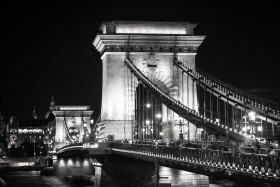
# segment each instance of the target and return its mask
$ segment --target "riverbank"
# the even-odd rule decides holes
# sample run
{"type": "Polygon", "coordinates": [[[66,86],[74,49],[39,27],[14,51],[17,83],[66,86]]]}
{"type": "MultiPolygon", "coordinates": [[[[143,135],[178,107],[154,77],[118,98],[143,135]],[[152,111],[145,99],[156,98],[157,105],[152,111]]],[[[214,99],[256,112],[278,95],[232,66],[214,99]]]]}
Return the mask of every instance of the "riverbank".
{"type": "Polygon", "coordinates": [[[27,166],[11,167],[0,167],[0,172],[3,171],[40,171],[44,168],[48,166],[37,165],[39,166],[34,165],[36,166],[27,166]]]}

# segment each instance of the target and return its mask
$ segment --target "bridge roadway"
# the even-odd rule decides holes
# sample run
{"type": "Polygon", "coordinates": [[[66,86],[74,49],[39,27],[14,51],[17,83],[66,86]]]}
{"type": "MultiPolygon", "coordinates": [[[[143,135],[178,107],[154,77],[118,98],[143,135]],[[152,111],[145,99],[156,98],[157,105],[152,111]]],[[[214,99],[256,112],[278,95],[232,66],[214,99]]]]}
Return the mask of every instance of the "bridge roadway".
{"type": "Polygon", "coordinates": [[[143,160],[151,162],[157,162],[161,165],[178,169],[192,172],[209,176],[213,176],[234,181],[259,185],[270,186],[279,186],[280,182],[280,156],[270,156],[266,154],[240,153],[235,151],[205,150],[197,148],[183,147],[177,147],[157,146],[149,144],[139,144],[119,143],[113,142],[111,143],[102,143],[96,144],[90,147],[84,144],[62,147],[57,153],[58,157],[68,156],[74,153],[74,155],[78,153],[91,157],[111,155],[120,155],[131,158],[143,160]]]}

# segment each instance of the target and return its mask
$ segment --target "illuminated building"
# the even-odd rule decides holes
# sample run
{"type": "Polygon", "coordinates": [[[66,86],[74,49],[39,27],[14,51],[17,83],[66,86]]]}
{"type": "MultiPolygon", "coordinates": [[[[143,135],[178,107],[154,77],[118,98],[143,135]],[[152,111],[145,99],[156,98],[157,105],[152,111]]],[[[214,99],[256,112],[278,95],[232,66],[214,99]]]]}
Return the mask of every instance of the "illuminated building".
{"type": "Polygon", "coordinates": [[[32,115],[32,119],[24,120],[19,120],[15,117],[11,117],[7,126],[7,140],[8,148],[11,148],[13,146],[16,148],[20,146],[25,141],[31,142],[35,142],[47,145],[48,151],[52,151],[56,148],[59,148],[63,146],[68,144],[82,142],[84,138],[88,138],[91,132],[91,117],[93,112],[90,108],[90,106],[55,106],[55,102],[52,96],[52,100],[50,102],[49,111],[45,115],[45,119],[38,119],[36,114],[35,107],[32,115]]]}
{"type": "MultiPolygon", "coordinates": [[[[206,37],[194,35],[195,24],[188,22],[157,22],[113,21],[111,22],[103,22],[100,27],[101,33],[97,34],[93,42],[94,47],[101,53],[103,77],[102,88],[102,98],[101,117],[98,126],[103,127],[100,131],[99,139],[105,139],[110,135],[114,135],[116,141],[124,139],[132,140],[135,133],[133,127],[136,123],[135,102],[137,94],[141,83],[130,75],[124,65],[124,59],[129,58],[133,63],[152,83],[157,85],[162,90],[191,109],[198,111],[197,92],[195,83],[178,71],[174,71],[174,67],[173,63],[174,57],[178,58],[182,63],[191,68],[195,68],[195,61],[197,49],[206,37]],[[180,81],[188,85],[183,87],[180,81]],[[136,84],[129,84],[133,81],[136,84]]],[[[172,125],[172,121],[179,120],[180,117],[163,104],[159,108],[161,111],[161,118],[156,119],[160,122],[163,130],[162,137],[166,140],[173,141],[179,138],[179,132],[172,125]]],[[[190,140],[195,140],[197,134],[201,130],[197,130],[193,124],[189,124],[188,128],[190,140]]],[[[138,139],[144,138],[145,129],[137,128],[138,139]]],[[[139,123],[144,127],[146,119],[144,119],[139,123]]],[[[152,106],[147,107],[152,108],[152,106]]]]}
{"type": "Polygon", "coordinates": [[[57,149],[63,146],[74,143],[78,143],[83,141],[83,138],[89,137],[89,136],[91,132],[91,116],[93,112],[94,111],[90,110],[90,106],[78,105],[80,106],[55,106],[55,110],[53,112],[55,116],[55,148],[57,149]]]}
{"type": "Polygon", "coordinates": [[[22,143],[26,141],[31,142],[31,143],[35,141],[36,142],[43,143],[44,133],[43,128],[45,120],[39,120],[38,121],[36,112],[34,107],[33,115],[33,119],[23,120],[19,120],[15,117],[11,117],[7,126],[7,142],[8,148],[11,148],[13,145],[16,149],[22,143]]]}

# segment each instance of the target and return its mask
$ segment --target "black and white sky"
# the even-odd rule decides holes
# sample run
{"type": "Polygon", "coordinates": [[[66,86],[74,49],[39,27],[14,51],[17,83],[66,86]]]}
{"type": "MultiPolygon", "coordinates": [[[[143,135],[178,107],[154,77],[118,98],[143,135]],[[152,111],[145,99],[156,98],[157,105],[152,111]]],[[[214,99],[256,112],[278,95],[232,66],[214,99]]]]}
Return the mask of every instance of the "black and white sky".
{"type": "Polygon", "coordinates": [[[279,12],[277,4],[272,4],[261,2],[257,4],[229,3],[196,3],[186,1],[152,2],[133,1],[120,3],[107,1],[103,3],[97,3],[96,1],[80,3],[70,1],[55,3],[38,3],[30,2],[1,4],[1,40],[2,48],[1,63],[0,112],[7,118],[12,115],[22,119],[31,118],[34,105],[39,118],[43,118],[48,109],[50,99],[53,95],[57,105],[91,105],[95,116],[99,115],[101,107],[101,94],[102,72],[100,55],[91,43],[98,32],[98,28],[103,21],[121,20],[134,21],[172,21],[197,23],[195,30],[195,35],[206,35],[205,40],[199,48],[196,59],[196,65],[209,74],[231,85],[241,89],[258,89],[257,95],[276,102],[280,103],[279,63],[280,45],[279,12]]]}

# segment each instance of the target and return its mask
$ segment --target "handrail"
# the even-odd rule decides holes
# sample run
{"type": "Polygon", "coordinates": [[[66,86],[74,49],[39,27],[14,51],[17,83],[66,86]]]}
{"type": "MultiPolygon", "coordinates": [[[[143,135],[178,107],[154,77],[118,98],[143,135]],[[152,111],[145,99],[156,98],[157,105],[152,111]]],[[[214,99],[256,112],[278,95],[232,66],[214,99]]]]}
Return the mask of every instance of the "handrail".
{"type": "Polygon", "coordinates": [[[172,105],[177,107],[178,109],[179,107],[179,111],[185,111],[184,114],[188,114],[186,116],[182,115],[181,116],[186,119],[195,124],[200,123],[204,123],[210,127],[220,131],[229,136],[235,139],[247,139],[250,143],[254,142],[253,138],[246,137],[244,134],[233,131],[233,129],[227,129],[227,127],[219,123],[212,120],[208,119],[204,116],[200,115],[199,113],[192,109],[191,109],[173,98],[166,93],[162,91],[159,87],[150,81],[128,58],[125,59],[126,64],[139,79],[148,86],[156,91],[156,93],[159,93],[161,98],[162,102],[168,105],[172,105]]]}
{"type": "Polygon", "coordinates": [[[123,150],[134,155],[137,154],[161,158],[174,160],[207,166],[219,168],[224,168],[236,172],[240,172],[240,174],[247,172],[247,174],[255,175],[260,177],[264,176],[268,176],[273,177],[278,180],[280,176],[280,157],[271,155],[263,154],[245,153],[234,151],[230,151],[214,150],[208,149],[204,150],[199,148],[179,147],[174,147],[160,146],[145,144],[139,144],[117,143],[114,142],[112,146],[113,151],[119,151],[123,150]]]}
{"type": "MultiPolygon", "coordinates": [[[[250,100],[250,97],[252,100],[252,96],[244,91],[240,91],[240,90],[229,85],[219,80],[218,81],[213,77],[205,73],[198,72],[189,67],[185,64],[181,62],[180,63],[176,57],[174,60],[174,64],[190,76],[202,84],[208,84],[211,89],[214,85],[219,90],[219,94],[220,92],[224,98],[230,98],[234,103],[238,102],[240,106],[248,107],[254,110],[256,109],[262,111],[262,115],[265,116],[269,116],[272,121],[276,122],[280,120],[280,113],[279,109],[280,105],[277,103],[257,97],[254,97],[254,99],[258,99],[258,101],[255,100],[255,102],[250,100]],[[269,104],[274,104],[276,105],[274,110],[270,110],[272,106],[269,104]],[[267,101],[269,105],[270,106],[265,106],[266,103],[262,101],[267,101]],[[245,95],[249,97],[246,98],[241,95],[245,95]],[[205,82],[205,83],[200,80],[202,78],[205,82]],[[261,102],[262,104],[259,103],[261,102]]],[[[214,88],[211,90],[215,90],[214,88]]]]}

